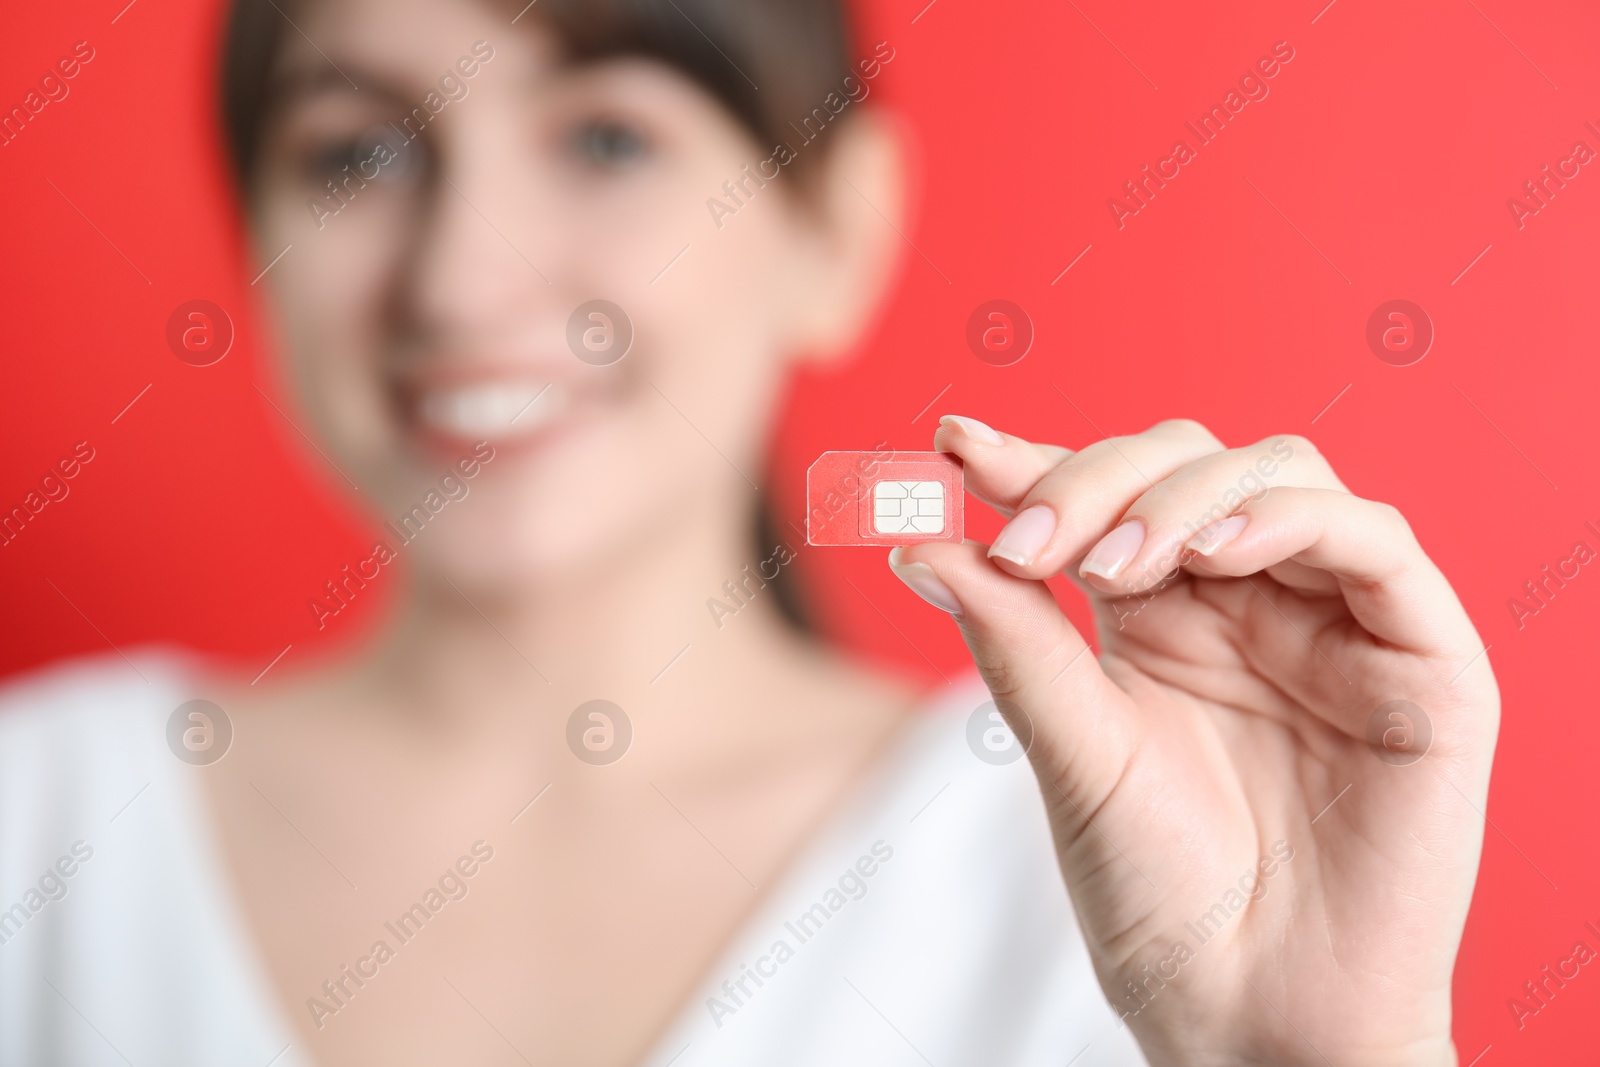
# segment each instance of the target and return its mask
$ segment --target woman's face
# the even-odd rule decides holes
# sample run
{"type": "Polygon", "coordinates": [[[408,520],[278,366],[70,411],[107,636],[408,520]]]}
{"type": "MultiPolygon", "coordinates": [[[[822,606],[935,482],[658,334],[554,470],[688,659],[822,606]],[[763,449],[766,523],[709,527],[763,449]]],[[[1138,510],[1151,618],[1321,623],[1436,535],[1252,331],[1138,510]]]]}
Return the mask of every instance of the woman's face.
{"type": "Polygon", "coordinates": [[[785,354],[810,347],[832,327],[817,318],[833,241],[781,179],[760,189],[718,228],[706,202],[769,156],[717,101],[667,66],[635,58],[572,66],[535,14],[461,0],[331,0],[297,8],[281,59],[282,103],[264,138],[252,227],[262,265],[290,246],[266,276],[298,406],[320,448],[388,521],[442,507],[405,557],[474,584],[532,583],[578,576],[692,514],[744,516],[785,354]],[[580,305],[607,300],[626,315],[577,316],[580,305]],[[600,366],[630,325],[634,337],[624,358],[600,366]]]}

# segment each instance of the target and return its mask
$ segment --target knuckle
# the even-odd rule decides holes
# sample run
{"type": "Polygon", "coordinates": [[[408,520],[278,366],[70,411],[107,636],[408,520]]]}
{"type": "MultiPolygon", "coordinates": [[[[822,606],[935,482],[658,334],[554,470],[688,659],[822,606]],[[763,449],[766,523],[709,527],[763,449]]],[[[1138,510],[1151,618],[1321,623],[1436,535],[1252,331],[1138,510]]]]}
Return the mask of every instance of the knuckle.
{"type": "Polygon", "coordinates": [[[1282,434],[1267,439],[1261,443],[1269,449],[1276,448],[1285,450],[1293,457],[1317,458],[1322,455],[1314,443],[1308,438],[1299,434],[1282,434]]]}
{"type": "Polygon", "coordinates": [[[1192,418],[1182,417],[1164,420],[1153,427],[1151,431],[1158,431],[1181,438],[1199,440],[1220,446],[1221,442],[1204,424],[1192,418]]]}
{"type": "Polygon", "coordinates": [[[1409,521],[1397,506],[1384,502],[1372,502],[1377,512],[1378,518],[1394,535],[1402,538],[1408,542],[1416,542],[1415,533],[1409,521]]]}
{"type": "Polygon", "coordinates": [[[1044,443],[1027,442],[1027,446],[1038,458],[1041,467],[1048,470],[1058,468],[1075,454],[1075,451],[1060,445],[1044,443]]]}

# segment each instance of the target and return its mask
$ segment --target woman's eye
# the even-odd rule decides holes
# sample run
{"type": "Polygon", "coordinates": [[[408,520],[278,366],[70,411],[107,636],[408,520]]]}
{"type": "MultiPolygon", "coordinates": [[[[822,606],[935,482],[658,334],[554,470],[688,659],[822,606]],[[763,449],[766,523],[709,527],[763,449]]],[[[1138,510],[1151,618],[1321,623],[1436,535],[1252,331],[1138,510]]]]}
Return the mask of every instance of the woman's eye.
{"type": "Polygon", "coordinates": [[[307,177],[318,184],[350,173],[369,181],[402,181],[410,179],[419,172],[424,162],[422,142],[408,142],[397,134],[386,137],[376,134],[361,137],[349,137],[334,139],[312,149],[306,156],[307,177]]]}
{"type": "Polygon", "coordinates": [[[346,166],[354,169],[359,163],[361,156],[359,149],[359,142],[353,139],[344,139],[321,145],[308,154],[307,163],[307,170],[310,177],[315,180],[341,173],[346,166]]]}
{"type": "Polygon", "coordinates": [[[611,120],[594,120],[581,124],[571,135],[572,146],[584,164],[599,168],[620,169],[641,161],[648,153],[649,147],[643,134],[628,124],[611,120]]]}

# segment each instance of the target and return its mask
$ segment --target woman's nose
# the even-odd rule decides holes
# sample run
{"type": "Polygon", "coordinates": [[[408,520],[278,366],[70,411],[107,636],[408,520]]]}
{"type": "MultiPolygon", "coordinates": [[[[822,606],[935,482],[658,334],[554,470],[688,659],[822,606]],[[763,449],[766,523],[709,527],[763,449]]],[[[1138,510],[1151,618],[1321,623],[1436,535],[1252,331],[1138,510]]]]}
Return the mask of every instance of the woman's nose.
{"type": "Polygon", "coordinates": [[[419,325],[456,331],[469,327],[478,333],[495,326],[506,316],[534,314],[558,302],[563,224],[551,188],[528,159],[516,159],[511,137],[494,137],[490,131],[463,131],[438,151],[425,211],[420,219],[403,304],[419,325]]]}

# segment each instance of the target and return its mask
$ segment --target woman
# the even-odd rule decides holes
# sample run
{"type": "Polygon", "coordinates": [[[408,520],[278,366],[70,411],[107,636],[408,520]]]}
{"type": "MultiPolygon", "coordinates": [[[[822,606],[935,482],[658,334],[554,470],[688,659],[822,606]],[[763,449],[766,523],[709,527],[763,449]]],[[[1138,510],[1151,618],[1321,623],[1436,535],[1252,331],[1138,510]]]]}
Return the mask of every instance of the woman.
{"type": "Polygon", "coordinates": [[[34,883],[0,923],[0,1062],[249,1063],[1452,1063],[1449,981],[1477,866],[1499,700],[1481,643],[1454,595],[1394,509],[1353,497],[1307,440],[1289,435],[1234,449],[1183,419],[1073,452],[949,416],[932,443],[964,461],[968,489],[1010,520],[994,544],[926,544],[891,554],[895,574],[961,628],[983,678],[934,703],[821,647],[761,590],[707,638],[705,596],[805,550],[745,536],[765,426],[790,362],[845,349],[879,303],[896,253],[901,164],[892,128],[860,103],[893,47],[853,54],[832,0],[493,3],[488,0],[238,0],[222,65],[228,130],[256,246],[269,292],[297,426],[385,525],[379,543],[314,593],[320,623],[373,582],[404,582],[391,623],[360,653],[307,671],[232,682],[179,655],[152,653],[49,672],[10,687],[0,719],[0,889],[34,883]],[[1041,582],[1065,568],[1090,596],[1102,625],[1097,661],[1041,582]],[[823,108],[814,139],[788,125],[823,108]]]}

